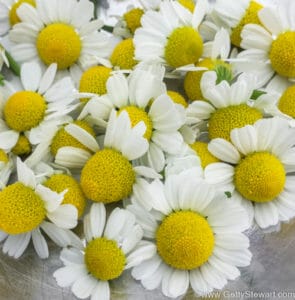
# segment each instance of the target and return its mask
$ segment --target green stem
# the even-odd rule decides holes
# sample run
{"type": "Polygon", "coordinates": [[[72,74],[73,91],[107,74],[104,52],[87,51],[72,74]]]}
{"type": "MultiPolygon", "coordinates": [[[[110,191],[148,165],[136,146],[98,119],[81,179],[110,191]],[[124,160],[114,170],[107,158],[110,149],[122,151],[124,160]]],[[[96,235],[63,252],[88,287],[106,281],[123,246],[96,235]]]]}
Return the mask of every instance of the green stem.
{"type": "Polygon", "coordinates": [[[104,25],[102,28],[104,30],[108,32],[112,33],[114,28],[113,27],[108,25],[104,25]]]}
{"type": "Polygon", "coordinates": [[[20,76],[20,67],[19,65],[10,54],[9,52],[5,50],[5,54],[7,58],[9,63],[9,67],[13,72],[15,75],[20,76]]]}

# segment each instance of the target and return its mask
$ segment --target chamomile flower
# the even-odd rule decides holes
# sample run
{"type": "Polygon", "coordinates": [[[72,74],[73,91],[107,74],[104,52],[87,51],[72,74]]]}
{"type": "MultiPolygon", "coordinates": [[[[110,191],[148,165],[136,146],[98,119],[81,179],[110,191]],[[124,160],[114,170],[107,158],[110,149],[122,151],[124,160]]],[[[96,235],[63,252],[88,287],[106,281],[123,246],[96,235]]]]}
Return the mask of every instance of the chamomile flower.
{"type": "MultiPolygon", "coordinates": [[[[242,32],[242,41],[241,46],[247,50],[241,52],[238,56],[242,64],[245,64],[248,71],[259,74],[260,81],[264,84],[275,74],[275,75],[285,79],[295,80],[295,18],[291,11],[293,12],[295,8],[295,4],[294,1],[281,1],[276,7],[266,7],[261,10],[258,15],[260,20],[264,27],[259,25],[251,24],[245,26],[242,32]]],[[[245,66],[241,65],[241,69],[245,69],[245,66]]]]}
{"type": "Polygon", "coordinates": [[[74,228],[77,224],[77,210],[73,205],[67,204],[61,205],[65,192],[57,193],[42,185],[37,183],[37,179],[33,171],[26,166],[18,157],[17,159],[17,181],[5,187],[0,193],[0,240],[4,242],[2,250],[10,256],[17,258],[21,256],[28,246],[31,239],[37,254],[42,258],[47,258],[49,254],[47,243],[41,232],[41,230],[58,245],[64,247],[71,244],[80,245],[78,239],[69,229],[74,228]]]}
{"type": "Polygon", "coordinates": [[[56,64],[50,65],[44,73],[41,67],[37,62],[31,62],[22,64],[20,78],[21,84],[6,82],[4,89],[3,87],[4,98],[1,104],[0,139],[0,148],[14,152],[17,155],[29,154],[31,150],[31,144],[34,145],[40,143],[43,134],[55,124],[65,123],[68,118],[67,114],[74,110],[77,106],[76,99],[77,95],[70,77],[65,77],[54,83],[57,68],[56,64]]]}
{"type": "Polygon", "coordinates": [[[249,265],[251,258],[251,254],[249,250],[249,240],[242,232],[249,227],[246,211],[232,199],[227,199],[223,193],[218,192],[212,187],[193,176],[185,172],[167,178],[164,184],[160,181],[156,180],[151,183],[147,192],[149,196],[140,201],[148,201],[152,209],[148,211],[139,205],[133,204],[126,208],[136,215],[137,221],[144,230],[144,242],[136,250],[146,259],[141,264],[133,268],[132,275],[135,279],[140,280],[145,289],[152,290],[160,287],[164,295],[175,298],[184,294],[190,285],[196,294],[203,295],[210,293],[214,289],[221,289],[226,285],[227,281],[236,279],[240,274],[238,267],[243,267],[249,265]]]}
{"type": "Polygon", "coordinates": [[[257,121],[254,125],[248,125],[242,128],[234,129],[231,132],[231,142],[221,139],[214,139],[209,144],[209,151],[223,162],[210,164],[205,170],[205,176],[207,181],[212,184],[226,185],[225,188],[231,192],[235,190],[239,195],[250,216],[254,216],[255,221],[262,229],[276,224],[280,221],[287,221],[295,216],[295,205],[293,200],[294,180],[294,176],[290,174],[295,171],[294,129],[290,128],[287,120],[276,117],[275,118],[265,119],[257,121]]]}
{"type": "Polygon", "coordinates": [[[164,152],[176,154],[179,150],[183,141],[182,134],[178,131],[185,122],[185,112],[183,107],[174,103],[166,93],[165,85],[162,80],[164,75],[163,68],[153,70],[143,70],[138,68],[129,75],[128,80],[122,73],[114,74],[107,82],[107,93],[105,97],[95,98],[89,101],[82,112],[81,117],[85,117],[88,113],[95,119],[107,120],[112,109],[117,109],[119,114],[124,111],[128,113],[132,126],[134,126],[143,120],[146,127],[144,136],[149,146],[148,152],[145,157],[146,163],[158,172],[163,169],[165,160],[164,156],[164,152]]]}
{"type": "Polygon", "coordinates": [[[40,0],[36,2],[36,8],[25,3],[16,10],[21,20],[10,32],[9,36],[12,41],[17,44],[12,48],[11,52],[14,58],[20,62],[25,62],[37,59],[47,66],[53,63],[57,63],[58,70],[65,70],[69,69],[71,76],[75,79],[80,70],[99,63],[105,63],[112,49],[112,44],[109,37],[105,33],[97,31],[104,25],[100,20],[91,20],[93,17],[94,7],[93,3],[87,0],[77,1],[66,0],[61,2],[55,1],[40,0]]]}
{"type": "Polygon", "coordinates": [[[106,221],[106,210],[103,204],[98,203],[92,205],[90,212],[84,219],[84,229],[86,240],[86,244],[83,250],[73,248],[63,249],[61,253],[60,258],[65,266],[55,271],[53,275],[56,280],[58,285],[62,287],[70,287],[75,296],[81,299],[91,297],[91,299],[102,299],[106,300],[110,299],[110,288],[109,283],[115,279],[120,277],[124,270],[128,269],[138,264],[144,259],[137,251],[137,246],[140,242],[143,234],[141,227],[137,224],[134,215],[128,211],[123,209],[117,208],[113,210],[106,221]]]}

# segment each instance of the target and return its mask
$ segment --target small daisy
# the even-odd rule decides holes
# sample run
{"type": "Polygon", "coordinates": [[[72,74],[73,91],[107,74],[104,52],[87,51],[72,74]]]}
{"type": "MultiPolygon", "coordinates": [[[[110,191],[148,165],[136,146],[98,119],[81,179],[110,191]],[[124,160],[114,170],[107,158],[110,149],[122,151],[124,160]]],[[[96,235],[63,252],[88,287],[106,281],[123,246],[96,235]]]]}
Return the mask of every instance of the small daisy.
{"type": "Polygon", "coordinates": [[[5,241],[2,248],[3,252],[18,259],[25,251],[31,239],[37,254],[41,258],[47,258],[49,254],[47,243],[41,232],[42,229],[58,246],[65,247],[71,244],[80,245],[78,238],[69,230],[77,225],[77,210],[73,205],[67,204],[61,205],[65,192],[57,193],[42,185],[37,183],[37,179],[33,171],[26,166],[18,157],[17,159],[17,174],[18,180],[4,188],[0,193],[0,241],[5,241]]]}
{"type": "Polygon", "coordinates": [[[67,114],[74,110],[77,106],[76,100],[77,95],[70,77],[65,77],[58,81],[54,82],[57,68],[56,64],[50,65],[44,73],[41,67],[36,61],[29,63],[24,63],[21,68],[20,83],[10,83],[6,82],[2,90],[4,94],[4,98],[0,105],[1,109],[0,116],[1,116],[0,125],[0,148],[14,152],[17,155],[29,154],[31,150],[31,144],[38,144],[41,140],[44,133],[55,124],[65,123],[68,118],[67,114]]]}
{"type": "Polygon", "coordinates": [[[106,300],[111,299],[109,282],[120,277],[124,270],[131,268],[140,263],[145,258],[136,250],[142,238],[143,232],[140,226],[136,222],[134,215],[128,211],[123,209],[117,208],[113,210],[106,221],[106,210],[103,204],[99,203],[92,205],[90,212],[84,219],[84,229],[86,240],[86,244],[83,250],[73,248],[63,249],[60,258],[65,266],[55,271],[53,275],[56,280],[58,285],[62,287],[67,287],[71,286],[71,290],[77,298],[84,299],[89,297],[93,300],[103,299],[106,300]]]}
{"type": "Polygon", "coordinates": [[[235,190],[238,193],[241,200],[248,209],[249,215],[253,215],[256,222],[262,229],[276,224],[280,221],[287,221],[295,216],[295,204],[293,200],[293,195],[295,179],[290,173],[295,171],[295,140],[294,129],[290,128],[287,120],[276,118],[265,119],[257,121],[254,125],[248,125],[242,128],[231,130],[231,142],[221,139],[214,139],[209,144],[209,151],[223,162],[210,164],[205,170],[205,176],[207,181],[212,184],[226,185],[226,189],[231,192],[235,190]]]}
{"type": "Polygon", "coordinates": [[[178,175],[168,177],[164,184],[158,180],[153,181],[146,192],[150,196],[140,200],[144,202],[148,201],[151,207],[150,211],[143,209],[139,204],[132,204],[126,208],[135,214],[138,222],[143,227],[145,241],[137,249],[145,259],[141,264],[133,268],[132,275],[135,279],[140,280],[145,289],[152,290],[160,287],[164,295],[175,298],[185,294],[190,285],[195,293],[202,296],[208,294],[214,289],[221,289],[226,285],[228,280],[235,280],[240,274],[238,267],[249,266],[251,258],[251,254],[249,250],[249,240],[242,232],[249,227],[246,211],[232,199],[227,199],[223,192],[219,193],[212,187],[193,176],[185,172],[178,175]]]}
{"type": "Polygon", "coordinates": [[[74,1],[70,0],[58,1],[40,0],[36,2],[36,8],[25,3],[17,9],[17,13],[21,20],[21,22],[14,26],[9,35],[10,39],[17,44],[11,50],[13,56],[17,61],[24,62],[38,59],[47,66],[53,63],[57,63],[58,70],[65,70],[69,69],[71,76],[75,79],[80,70],[99,63],[106,63],[105,58],[108,57],[112,49],[112,44],[107,34],[98,31],[103,25],[102,21],[98,20],[93,20],[94,4],[88,0],[74,1]]]}
{"type": "Polygon", "coordinates": [[[264,84],[275,74],[275,75],[285,79],[295,80],[295,16],[289,12],[293,12],[295,8],[295,1],[282,1],[275,7],[264,7],[258,14],[259,18],[264,27],[258,25],[252,24],[245,26],[242,32],[242,39],[241,46],[246,50],[240,53],[238,57],[242,62],[241,69],[245,69],[244,63],[249,71],[254,70],[259,76],[260,81],[264,84]]]}

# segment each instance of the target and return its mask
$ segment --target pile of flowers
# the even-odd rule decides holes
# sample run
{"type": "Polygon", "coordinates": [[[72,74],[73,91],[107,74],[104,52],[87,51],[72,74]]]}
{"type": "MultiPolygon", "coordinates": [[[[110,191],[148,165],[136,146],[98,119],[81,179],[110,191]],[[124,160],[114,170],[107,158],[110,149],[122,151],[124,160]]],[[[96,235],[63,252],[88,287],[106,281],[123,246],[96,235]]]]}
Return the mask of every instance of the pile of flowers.
{"type": "Polygon", "coordinates": [[[126,270],[148,290],[159,288],[165,296],[174,298],[185,294],[191,287],[196,295],[206,295],[216,289],[223,289],[228,281],[239,277],[241,268],[251,264],[248,230],[255,225],[263,229],[275,228],[295,217],[295,134],[294,130],[295,100],[295,1],[281,0],[278,6],[264,5],[257,0],[216,0],[213,5],[205,0],[140,0],[137,7],[130,7],[118,17],[115,27],[106,26],[97,16],[98,1],[80,0],[0,0],[1,63],[0,114],[0,240],[3,253],[18,259],[31,243],[41,260],[50,257],[47,238],[61,248],[60,260],[64,265],[52,274],[60,287],[69,287],[77,298],[110,299],[109,282],[118,278],[126,270]],[[78,237],[73,230],[79,222],[83,224],[84,234],[78,237]]]}

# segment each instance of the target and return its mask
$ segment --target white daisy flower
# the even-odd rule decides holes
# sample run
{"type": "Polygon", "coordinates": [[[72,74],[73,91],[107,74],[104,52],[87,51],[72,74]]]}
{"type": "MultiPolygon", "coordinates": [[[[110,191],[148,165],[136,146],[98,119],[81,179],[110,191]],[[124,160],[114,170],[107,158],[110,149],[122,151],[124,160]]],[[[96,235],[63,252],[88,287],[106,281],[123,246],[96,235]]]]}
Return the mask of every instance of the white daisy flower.
{"type": "Polygon", "coordinates": [[[56,64],[50,65],[44,73],[41,67],[36,61],[29,63],[24,63],[21,68],[20,83],[12,82],[11,83],[5,82],[5,86],[2,90],[4,94],[4,98],[0,106],[0,148],[10,151],[11,150],[17,155],[28,154],[30,151],[30,144],[34,145],[39,143],[42,139],[43,135],[47,135],[49,130],[53,125],[65,123],[68,119],[67,114],[74,110],[78,104],[76,103],[77,93],[69,76],[65,77],[58,81],[54,82],[57,68],[56,64]]]}
{"type": "Polygon", "coordinates": [[[94,98],[88,102],[80,116],[82,119],[89,113],[94,119],[101,120],[108,120],[111,110],[115,108],[120,113],[124,111],[128,113],[132,126],[135,126],[139,122],[143,121],[146,127],[144,136],[149,146],[148,151],[144,159],[146,163],[158,172],[163,169],[165,161],[164,152],[175,154],[179,151],[183,141],[182,134],[178,131],[185,122],[185,110],[181,105],[175,104],[166,93],[166,87],[162,80],[164,75],[163,68],[155,68],[156,72],[138,68],[129,75],[128,79],[121,73],[114,74],[107,82],[107,93],[104,97],[94,98]]]}
{"type": "Polygon", "coordinates": [[[55,271],[53,275],[56,280],[58,285],[62,287],[67,287],[71,286],[71,290],[77,298],[84,299],[90,297],[93,299],[101,299],[106,300],[110,299],[110,289],[109,282],[120,277],[124,270],[128,269],[138,264],[144,259],[136,250],[142,238],[143,232],[140,226],[136,222],[134,215],[127,210],[115,208],[106,221],[106,210],[103,204],[98,203],[92,205],[90,212],[84,219],[84,230],[86,238],[86,244],[83,250],[72,248],[62,250],[60,258],[63,262],[65,266],[55,271]]]}
{"type": "Polygon", "coordinates": [[[295,2],[286,0],[280,2],[277,6],[265,7],[258,13],[259,19],[263,26],[252,24],[245,26],[241,34],[242,38],[241,46],[246,49],[237,56],[241,61],[240,69],[250,71],[257,73],[262,84],[265,84],[274,74],[285,79],[295,80],[295,17],[291,12],[293,12],[295,8],[295,2]]]}
{"type": "Polygon", "coordinates": [[[146,260],[132,270],[132,276],[141,282],[146,289],[151,290],[160,287],[164,295],[175,298],[184,294],[190,285],[197,295],[206,295],[214,289],[221,289],[226,285],[228,280],[235,280],[240,274],[238,267],[249,266],[251,258],[251,254],[249,250],[249,240],[242,232],[247,229],[249,225],[246,211],[232,199],[227,199],[223,192],[219,193],[212,187],[191,174],[185,172],[178,175],[168,177],[164,184],[158,180],[153,181],[146,192],[150,196],[141,199],[142,203],[148,201],[152,208],[149,212],[138,205],[132,204],[127,208],[135,214],[138,222],[144,230],[144,236],[147,240],[138,247],[138,252],[146,260]]]}
{"type": "Polygon", "coordinates": [[[69,204],[61,205],[65,192],[59,193],[54,192],[42,185],[37,183],[36,178],[32,170],[27,167],[18,157],[17,160],[17,172],[18,180],[14,183],[7,186],[0,193],[1,202],[0,209],[0,242],[5,241],[2,248],[3,252],[18,259],[25,251],[31,239],[37,254],[41,258],[47,258],[49,254],[47,243],[41,232],[41,230],[58,245],[62,247],[69,245],[75,245],[80,246],[79,240],[69,229],[74,228],[77,224],[77,210],[74,206],[69,204]]]}
{"type": "Polygon", "coordinates": [[[112,52],[112,44],[109,40],[111,39],[106,33],[97,31],[103,26],[102,20],[93,20],[94,4],[87,0],[76,1],[70,0],[58,1],[36,0],[36,8],[25,3],[17,9],[17,13],[22,21],[14,26],[9,35],[10,39],[17,44],[12,48],[11,52],[13,56],[17,61],[24,62],[37,59],[46,65],[57,62],[58,70],[69,70],[71,75],[75,80],[77,72],[79,74],[81,70],[98,63],[108,63],[105,59],[112,52]]]}
{"type": "Polygon", "coordinates": [[[227,190],[231,192],[235,190],[240,196],[243,205],[247,208],[249,215],[253,217],[253,211],[255,221],[262,229],[276,224],[280,221],[287,221],[295,216],[295,205],[293,199],[293,194],[295,177],[289,173],[295,172],[295,140],[294,129],[289,127],[288,121],[275,117],[275,118],[259,120],[253,125],[248,125],[242,128],[231,130],[231,143],[223,139],[214,139],[209,144],[209,151],[224,162],[210,164],[205,170],[206,181],[215,185],[225,185],[227,190]]]}

